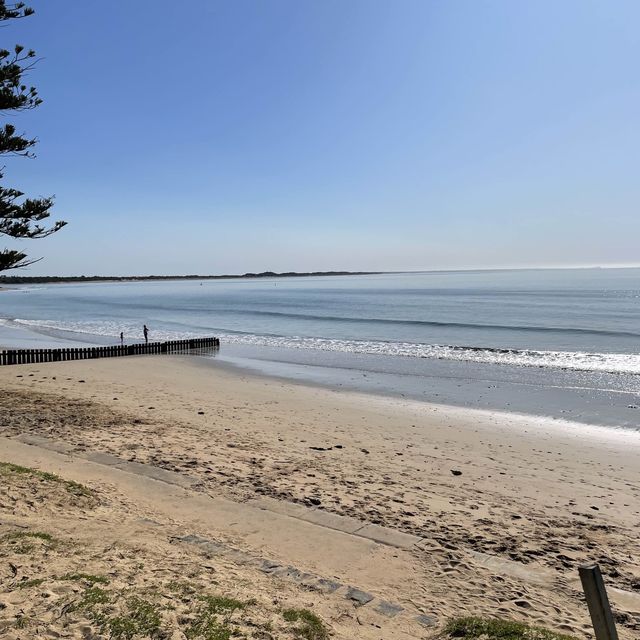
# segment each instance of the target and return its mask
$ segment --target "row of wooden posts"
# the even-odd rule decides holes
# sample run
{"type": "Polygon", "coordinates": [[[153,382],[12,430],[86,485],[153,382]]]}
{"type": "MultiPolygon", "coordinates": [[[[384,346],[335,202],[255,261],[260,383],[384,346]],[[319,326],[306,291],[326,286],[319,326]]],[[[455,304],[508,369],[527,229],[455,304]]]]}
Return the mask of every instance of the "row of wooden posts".
{"type": "Polygon", "coordinates": [[[78,348],[42,349],[25,349],[0,351],[0,365],[29,364],[112,357],[154,354],[168,354],[191,353],[201,351],[219,349],[220,343],[219,338],[211,337],[193,339],[111,346],[78,348]]]}

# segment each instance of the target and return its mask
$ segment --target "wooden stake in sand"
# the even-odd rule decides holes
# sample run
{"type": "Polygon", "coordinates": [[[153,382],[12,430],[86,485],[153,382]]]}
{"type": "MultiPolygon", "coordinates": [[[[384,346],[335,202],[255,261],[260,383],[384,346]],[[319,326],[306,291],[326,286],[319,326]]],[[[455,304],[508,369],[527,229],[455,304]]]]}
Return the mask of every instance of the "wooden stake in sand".
{"type": "Polygon", "coordinates": [[[618,640],[618,636],[601,572],[597,564],[579,565],[579,573],[597,640],[618,640]]]}

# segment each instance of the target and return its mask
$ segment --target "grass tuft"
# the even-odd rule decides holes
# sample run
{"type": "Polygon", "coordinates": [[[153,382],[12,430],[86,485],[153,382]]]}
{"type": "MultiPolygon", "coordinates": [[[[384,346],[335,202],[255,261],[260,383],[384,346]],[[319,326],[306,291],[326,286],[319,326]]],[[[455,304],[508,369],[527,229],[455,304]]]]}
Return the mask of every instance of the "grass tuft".
{"type": "Polygon", "coordinates": [[[504,620],[474,617],[462,617],[450,620],[445,627],[443,634],[444,638],[464,640],[576,640],[575,637],[557,633],[543,628],[530,626],[522,623],[504,620]]]}
{"type": "Polygon", "coordinates": [[[31,621],[29,617],[21,615],[17,615],[15,621],[15,627],[19,629],[24,629],[28,627],[31,621]]]}
{"type": "Polygon", "coordinates": [[[41,578],[37,578],[39,579],[34,579],[28,580],[21,582],[17,585],[19,589],[24,589],[32,587],[39,586],[44,583],[45,580],[41,578]]]}
{"type": "Polygon", "coordinates": [[[229,640],[236,630],[225,621],[219,621],[218,616],[227,616],[237,610],[241,610],[246,608],[248,603],[243,602],[236,599],[220,596],[213,596],[207,595],[198,597],[202,604],[197,615],[185,631],[185,635],[188,640],[229,640]]]}
{"type": "Polygon", "coordinates": [[[158,607],[144,599],[135,596],[127,599],[127,613],[110,619],[106,623],[110,633],[110,638],[114,640],[132,640],[135,636],[146,637],[153,637],[157,635],[160,630],[161,619],[158,607]]]}
{"type": "Polygon", "coordinates": [[[185,631],[185,637],[189,640],[229,640],[234,632],[234,629],[223,623],[220,623],[213,619],[201,619],[199,618],[190,625],[185,631]]]}
{"type": "Polygon", "coordinates": [[[285,621],[293,623],[301,623],[294,630],[295,636],[309,640],[326,640],[329,636],[327,628],[319,617],[312,612],[306,609],[286,609],[282,614],[285,621]]]}
{"type": "Polygon", "coordinates": [[[83,609],[92,609],[95,605],[108,603],[110,600],[110,594],[106,591],[98,587],[93,586],[85,591],[82,600],[78,603],[78,608],[83,609]]]}
{"type": "Polygon", "coordinates": [[[0,462],[0,475],[8,475],[12,473],[17,474],[26,474],[44,481],[55,482],[63,485],[69,493],[79,496],[91,497],[95,497],[94,492],[87,487],[74,481],[66,480],[55,474],[5,462],[0,462]]]}
{"type": "Polygon", "coordinates": [[[64,575],[59,578],[60,580],[71,581],[82,581],[90,583],[92,585],[98,584],[102,584],[106,585],[109,584],[109,580],[105,576],[88,574],[84,573],[70,573],[64,575]]]}
{"type": "Polygon", "coordinates": [[[9,533],[2,536],[1,540],[11,541],[24,539],[27,538],[35,538],[43,540],[50,543],[54,542],[54,538],[50,534],[42,532],[19,531],[9,533]]]}
{"type": "Polygon", "coordinates": [[[207,595],[205,596],[200,596],[200,600],[204,602],[207,613],[214,615],[219,614],[231,613],[235,610],[246,608],[247,604],[236,599],[220,596],[213,596],[207,595]]]}
{"type": "Polygon", "coordinates": [[[16,553],[23,554],[29,553],[35,549],[35,545],[30,541],[34,539],[43,541],[52,547],[58,541],[49,534],[43,532],[19,531],[4,534],[0,539],[0,544],[5,543],[11,545],[11,550],[16,553]]]}
{"type": "Polygon", "coordinates": [[[184,598],[190,598],[196,593],[196,589],[190,584],[188,582],[176,580],[173,580],[166,584],[168,590],[184,598]]]}

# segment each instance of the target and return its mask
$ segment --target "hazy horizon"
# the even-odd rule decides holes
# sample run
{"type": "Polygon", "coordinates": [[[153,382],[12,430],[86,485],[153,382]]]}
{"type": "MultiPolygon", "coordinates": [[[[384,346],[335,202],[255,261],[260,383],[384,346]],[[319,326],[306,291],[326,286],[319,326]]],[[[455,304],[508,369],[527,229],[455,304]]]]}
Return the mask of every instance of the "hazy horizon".
{"type": "Polygon", "coordinates": [[[455,273],[466,272],[521,271],[572,271],[595,270],[623,270],[640,269],[640,264],[631,264],[627,265],[603,265],[551,266],[496,267],[436,269],[394,270],[378,270],[356,269],[352,270],[334,269],[328,269],[309,271],[290,269],[279,271],[268,269],[249,271],[210,273],[187,272],[183,273],[158,273],[146,272],[117,274],[113,273],[83,273],[62,275],[58,274],[31,274],[28,269],[19,269],[1,273],[0,277],[22,277],[45,278],[49,277],[76,278],[152,278],[156,277],[163,278],[202,278],[244,277],[248,274],[254,274],[258,276],[264,273],[273,273],[278,276],[286,276],[286,274],[305,275],[312,275],[316,273],[334,274],[338,277],[342,275],[369,275],[382,274],[386,275],[455,273]]]}
{"type": "Polygon", "coordinates": [[[18,129],[38,138],[37,159],[8,158],[4,181],[32,196],[56,194],[55,217],[68,220],[69,226],[46,240],[5,244],[45,259],[28,270],[12,271],[7,275],[162,275],[300,271],[406,271],[513,268],[576,268],[638,264],[640,182],[633,167],[640,165],[640,91],[635,64],[640,50],[634,27],[640,18],[640,4],[626,0],[606,5],[583,1],[518,3],[504,1],[443,3],[408,0],[402,3],[315,1],[243,2],[195,0],[186,12],[168,1],[134,3],[115,18],[112,5],[49,3],[33,0],[36,15],[3,29],[6,46],[18,43],[34,48],[43,59],[28,76],[44,98],[43,106],[13,118],[18,129]]]}

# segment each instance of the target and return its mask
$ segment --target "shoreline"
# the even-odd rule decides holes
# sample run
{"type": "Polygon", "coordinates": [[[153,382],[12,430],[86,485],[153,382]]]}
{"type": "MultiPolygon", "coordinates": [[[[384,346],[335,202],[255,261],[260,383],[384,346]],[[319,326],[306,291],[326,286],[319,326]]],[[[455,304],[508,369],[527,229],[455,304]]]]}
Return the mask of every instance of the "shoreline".
{"type": "Polygon", "coordinates": [[[6,321],[0,321],[0,343],[16,347],[93,346],[117,344],[122,331],[126,342],[138,342],[143,323],[151,327],[150,339],[158,341],[216,335],[223,342],[218,358],[276,377],[371,394],[414,399],[438,404],[550,417],[571,422],[640,430],[640,356],[637,352],[637,327],[623,318],[631,318],[633,300],[619,293],[634,285],[635,271],[609,278],[534,274],[473,277],[470,281],[461,276],[396,275],[348,277],[340,281],[316,278],[316,282],[299,283],[293,277],[283,282],[209,283],[140,284],[114,283],[106,289],[86,283],[65,292],[42,285],[15,292],[5,306],[6,321]],[[577,306],[568,318],[557,317],[558,290],[574,296],[577,306]],[[612,308],[610,296],[592,291],[593,281],[612,293],[616,305],[612,308]],[[478,309],[478,317],[468,316],[467,305],[478,309]],[[510,313],[507,302],[514,295],[517,303],[510,313]],[[532,318],[522,312],[529,308],[532,318]]]}
{"type": "MultiPolygon", "coordinates": [[[[398,356],[371,357],[368,363],[352,354],[340,354],[341,362],[332,354],[329,363],[311,362],[311,358],[318,358],[318,354],[300,355],[298,350],[270,350],[223,343],[222,350],[214,357],[218,365],[226,364],[235,369],[290,382],[297,382],[328,389],[349,391],[368,395],[410,400],[448,407],[505,413],[640,433],[638,405],[640,398],[640,388],[628,389],[623,382],[620,389],[580,385],[570,386],[557,386],[551,378],[540,378],[537,368],[515,367],[505,364],[481,365],[474,363],[423,359],[418,364],[423,370],[419,372],[384,371],[385,363],[377,364],[387,358],[393,358],[398,356]]],[[[414,362],[405,362],[402,366],[415,367],[414,362]]]]}
{"type": "Polygon", "coordinates": [[[388,408],[404,408],[427,412],[437,410],[459,417],[470,417],[477,416],[486,419],[513,419],[527,425],[535,425],[541,429],[548,429],[571,433],[581,437],[587,436],[607,440],[612,439],[640,445],[640,427],[636,430],[617,425],[596,424],[546,415],[518,412],[514,410],[489,409],[434,402],[435,401],[405,397],[393,392],[384,393],[371,391],[362,391],[325,384],[311,380],[297,379],[263,372],[258,369],[213,357],[204,356],[197,359],[196,363],[206,367],[218,368],[233,374],[254,377],[257,381],[265,379],[300,387],[335,392],[363,405],[375,404],[388,408]]]}
{"type": "MultiPolygon", "coordinates": [[[[301,354],[304,349],[269,348],[223,342],[221,352],[204,359],[218,366],[227,366],[233,371],[249,372],[256,376],[332,390],[364,394],[368,397],[382,397],[408,400],[445,407],[493,412],[602,429],[640,434],[640,389],[599,389],[587,386],[559,388],[549,382],[510,380],[511,366],[505,364],[483,365],[451,361],[419,362],[430,372],[417,375],[376,371],[376,360],[373,356],[369,364],[360,362],[355,354],[339,354],[345,362],[335,361],[336,354],[328,353],[333,360],[326,364],[303,359],[323,357],[328,354],[321,351],[301,354]],[[422,397],[423,391],[419,384],[428,385],[429,395],[422,397]],[[588,402],[583,401],[582,394],[593,395],[588,402]],[[543,403],[547,412],[535,411],[543,403]],[[578,412],[576,419],[565,415],[578,412]],[[471,369],[475,372],[466,376],[466,369],[471,369]]],[[[48,329],[16,324],[0,319],[0,349],[85,347],[117,344],[117,338],[69,330],[48,329]]],[[[381,358],[403,358],[399,356],[381,356],[381,358]]],[[[537,372],[533,369],[527,375],[536,376],[537,372]]],[[[528,367],[519,367],[519,375],[528,367]]]]}
{"type": "Polygon", "coordinates": [[[216,280],[263,279],[298,278],[327,277],[352,276],[383,275],[396,273],[401,274],[406,272],[354,271],[316,271],[314,272],[267,272],[236,274],[212,275],[171,275],[167,276],[159,275],[135,276],[12,276],[0,277],[0,283],[7,285],[28,285],[55,284],[101,283],[119,283],[182,281],[216,280]]]}

